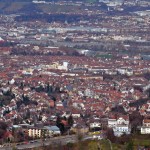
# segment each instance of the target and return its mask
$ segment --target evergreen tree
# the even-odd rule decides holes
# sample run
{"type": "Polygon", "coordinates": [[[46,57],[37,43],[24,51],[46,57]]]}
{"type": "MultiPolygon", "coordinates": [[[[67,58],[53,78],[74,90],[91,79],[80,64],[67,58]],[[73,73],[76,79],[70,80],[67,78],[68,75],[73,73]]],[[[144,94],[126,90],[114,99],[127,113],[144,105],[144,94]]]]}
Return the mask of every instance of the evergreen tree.
{"type": "Polygon", "coordinates": [[[63,124],[61,123],[61,119],[58,115],[56,122],[56,125],[60,130],[62,134],[65,132],[65,128],[63,124]]]}
{"type": "Polygon", "coordinates": [[[69,126],[72,126],[74,122],[72,115],[71,114],[68,118],[68,122],[69,126]]]}

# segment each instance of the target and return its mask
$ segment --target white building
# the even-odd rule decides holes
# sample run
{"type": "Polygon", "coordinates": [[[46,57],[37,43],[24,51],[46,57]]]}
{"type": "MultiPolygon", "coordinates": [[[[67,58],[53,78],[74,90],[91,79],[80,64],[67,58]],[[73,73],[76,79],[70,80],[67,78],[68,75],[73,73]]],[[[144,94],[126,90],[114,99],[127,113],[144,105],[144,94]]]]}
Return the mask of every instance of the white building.
{"type": "Polygon", "coordinates": [[[60,135],[61,134],[60,129],[56,126],[44,126],[44,129],[48,130],[47,131],[47,136],[60,135]]]}
{"type": "Polygon", "coordinates": [[[141,134],[150,134],[150,119],[144,119],[143,122],[143,126],[141,128],[141,134]]]}
{"type": "Polygon", "coordinates": [[[90,128],[100,128],[101,126],[102,125],[98,122],[92,122],[94,123],[90,123],[90,128]]]}
{"type": "Polygon", "coordinates": [[[113,119],[108,119],[108,127],[111,128],[115,127],[117,124],[117,120],[112,118],[113,119]]]}
{"type": "Polygon", "coordinates": [[[75,118],[80,118],[81,114],[80,116],[80,113],[72,113],[72,117],[75,118]]]}
{"type": "Polygon", "coordinates": [[[108,121],[108,127],[113,129],[115,136],[120,136],[125,133],[126,134],[130,134],[131,130],[131,128],[129,124],[129,117],[127,116],[122,116],[124,117],[109,118],[108,121]]]}
{"type": "Polygon", "coordinates": [[[117,125],[121,125],[124,124],[129,125],[129,119],[128,118],[126,119],[122,118],[124,117],[119,117],[117,120],[117,125]]]}
{"type": "Polygon", "coordinates": [[[150,134],[150,127],[142,126],[141,129],[141,134],[150,134]]]}
{"type": "Polygon", "coordinates": [[[113,129],[115,137],[116,136],[120,136],[125,133],[126,134],[130,134],[131,130],[131,129],[129,125],[121,124],[117,124],[113,129]]]}

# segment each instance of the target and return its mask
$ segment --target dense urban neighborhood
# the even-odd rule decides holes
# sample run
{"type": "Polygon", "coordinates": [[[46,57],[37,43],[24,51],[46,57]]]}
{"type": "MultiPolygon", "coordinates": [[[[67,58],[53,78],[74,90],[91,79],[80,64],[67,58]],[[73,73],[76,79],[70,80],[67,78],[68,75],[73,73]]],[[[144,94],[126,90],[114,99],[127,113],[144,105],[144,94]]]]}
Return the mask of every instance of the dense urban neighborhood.
{"type": "Polygon", "coordinates": [[[8,148],[27,149],[32,147],[23,147],[27,145],[39,148],[45,144],[53,146],[59,150],[65,148],[65,144],[69,143],[68,150],[86,149],[93,150],[109,149],[103,147],[104,143],[96,143],[97,141],[86,143],[88,139],[99,140],[106,140],[111,150],[115,149],[113,144],[116,143],[127,146],[118,148],[119,150],[146,149],[150,149],[150,0],[109,0],[105,1],[103,0],[87,2],[73,1],[30,1],[24,2],[15,0],[7,5],[4,1],[0,0],[0,145],[2,149],[8,148]],[[139,143],[145,139],[145,144],[139,143]],[[94,147],[94,143],[97,146],[93,149],[88,147],[94,147]],[[40,143],[40,145],[33,145],[33,143],[40,143]]]}

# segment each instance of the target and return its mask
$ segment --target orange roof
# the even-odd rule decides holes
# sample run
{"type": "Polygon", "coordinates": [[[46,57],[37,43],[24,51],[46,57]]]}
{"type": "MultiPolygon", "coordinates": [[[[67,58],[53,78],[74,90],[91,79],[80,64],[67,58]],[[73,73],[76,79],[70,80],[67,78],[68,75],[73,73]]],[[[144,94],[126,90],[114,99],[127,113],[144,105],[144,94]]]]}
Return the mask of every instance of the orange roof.
{"type": "Polygon", "coordinates": [[[145,119],[144,118],[143,123],[150,123],[150,119],[145,119]]]}

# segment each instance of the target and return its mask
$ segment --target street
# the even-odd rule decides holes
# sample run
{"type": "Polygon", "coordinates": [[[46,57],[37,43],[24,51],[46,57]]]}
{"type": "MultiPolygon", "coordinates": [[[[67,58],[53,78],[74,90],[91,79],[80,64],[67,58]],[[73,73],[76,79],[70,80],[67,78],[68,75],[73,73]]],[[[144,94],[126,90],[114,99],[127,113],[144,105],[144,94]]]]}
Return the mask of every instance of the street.
{"type": "MultiPolygon", "coordinates": [[[[17,143],[16,146],[13,144],[12,144],[9,146],[5,146],[0,148],[0,150],[11,150],[13,149],[13,145],[14,146],[19,150],[38,147],[45,145],[47,146],[52,144],[52,145],[56,144],[60,144],[64,145],[68,143],[73,143],[77,142],[78,138],[77,140],[77,135],[66,135],[68,136],[63,136],[55,137],[47,139],[44,140],[44,141],[40,139],[32,141],[30,141],[27,143],[17,143]]],[[[93,135],[84,135],[82,140],[85,141],[83,140],[93,139],[93,135]]]]}

